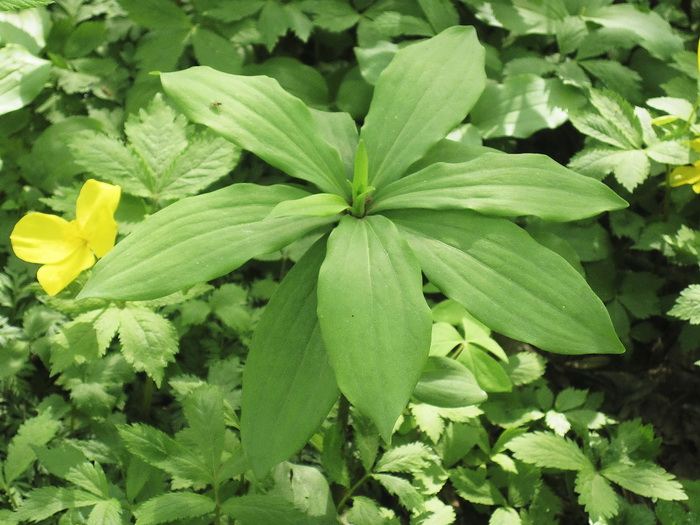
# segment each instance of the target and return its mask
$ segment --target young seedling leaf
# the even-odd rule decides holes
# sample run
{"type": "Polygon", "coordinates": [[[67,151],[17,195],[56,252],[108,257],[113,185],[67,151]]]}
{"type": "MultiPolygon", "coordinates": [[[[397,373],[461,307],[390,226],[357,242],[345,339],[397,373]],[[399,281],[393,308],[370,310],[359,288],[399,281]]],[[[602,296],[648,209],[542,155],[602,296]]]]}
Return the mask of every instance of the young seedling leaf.
{"type": "Polygon", "coordinates": [[[426,41],[406,47],[397,53],[390,64],[381,74],[376,85],[371,105],[361,132],[361,138],[365,141],[369,165],[369,184],[380,187],[401,177],[409,166],[423,156],[429,149],[462,121],[481,93],[485,84],[484,61],[484,51],[477,38],[475,30],[471,27],[455,26],[426,41]]]}
{"type": "Polygon", "coordinates": [[[395,226],[383,216],[371,216],[361,219],[346,215],[331,234],[326,257],[319,273],[318,298],[318,314],[324,342],[341,391],[359,410],[370,417],[386,441],[390,439],[395,422],[407,404],[427,360],[430,345],[431,315],[423,295],[420,268],[407,243],[401,239],[395,226]]]}
{"type": "Polygon", "coordinates": [[[325,239],[316,243],[289,272],[268,303],[254,334],[244,372],[243,383],[241,432],[244,448],[257,476],[261,476],[276,464],[287,459],[304,446],[318,428],[339,396],[338,387],[324,347],[317,315],[317,282],[319,269],[325,255],[325,239]]]}
{"type": "Polygon", "coordinates": [[[320,193],[294,200],[284,201],[277,205],[270,213],[267,218],[290,217],[327,217],[339,214],[345,210],[350,208],[349,204],[340,196],[336,194],[320,193]]]}

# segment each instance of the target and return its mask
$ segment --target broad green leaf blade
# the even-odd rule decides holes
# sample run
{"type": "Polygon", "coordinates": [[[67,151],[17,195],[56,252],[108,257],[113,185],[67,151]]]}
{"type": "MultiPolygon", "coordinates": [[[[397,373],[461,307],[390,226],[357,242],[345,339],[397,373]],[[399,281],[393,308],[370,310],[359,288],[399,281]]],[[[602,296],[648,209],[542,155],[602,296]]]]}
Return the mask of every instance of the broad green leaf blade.
{"type": "Polygon", "coordinates": [[[605,307],[580,274],[563,259],[535,241],[519,227],[507,220],[485,217],[469,212],[411,210],[386,214],[398,225],[409,242],[425,274],[447,296],[463,305],[472,316],[492,329],[510,337],[530,343],[552,352],[568,354],[621,353],[624,348],[617,337],[605,307]]]}
{"type": "Polygon", "coordinates": [[[435,164],[401,179],[378,191],[373,200],[372,211],[408,208],[449,209],[471,209],[488,214],[502,216],[534,215],[544,219],[556,221],[568,221],[591,217],[603,211],[625,208],[628,204],[608,187],[598,181],[575,173],[543,155],[486,153],[469,162],[456,164],[435,164]]]}
{"type": "Polygon", "coordinates": [[[326,217],[339,214],[345,210],[350,208],[349,204],[340,196],[336,194],[323,193],[319,194],[315,194],[295,200],[283,201],[272,210],[267,218],[272,218],[296,216],[305,216],[326,217]]]}
{"type": "Polygon", "coordinates": [[[457,358],[459,362],[463,363],[474,375],[480,387],[487,392],[509,392],[513,389],[511,382],[503,367],[493,358],[483,351],[473,347],[473,345],[468,344],[462,351],[457,358]]]}
{"type": "Polygon", "coordinates": [[[318,273],[325,254],[325,238],[312,246],[287,275],[268,303],[254,333],[243,376],[242,410],[241,431],[244,448],[256,475],[261,476],[276,464],[287,459],[304,446],[321,424],[339,396],[334,373],[330,366],[322,339],[317,316],[317,287],[318,273]]]}
{"type": "Polygon", "coordinates": [[[215,502],[209,497],[199,494],[184,492],[174,492],[160,495],[150,499],[139,506],[134,512],[137,525],[153,525],[202,516],[213,512],[216,506],[215,502]]]}
{"type": "Polygon", "coordinates": [[[609,465],[602,469],[601,474],[606,478],[621,486],[625,489],[645,497],[667,500],[684,500],[688,499],[681,484],[669,472],[649,461],[636,460],[632,463],[625,463],[620,461],[609,465]]]}
{"type": "Polygon", "coordinates": [[[164,296],[190,286],[228,273],[254,257],[278,250],[310,231],[332,222],[333,218],[293,217],[264,220],[273,208],[282,201],[308,196],[304,191],[283,185],[263,186],[248,184],[237,184],[210,193],[184,199],[156,213],[141,224],[94,267],[91,277],[79,297],[97,297],[127,300],[145,300],[164,296]]]}
{"type": "Polygon", "coordinates": [[[470,115],[470,120],[479,130],[484,138],[507,137],[524,138],[541,129],[558,127],[567,120],[569,112],[584,105],[585,100],[574,87],[566,85],[560,80],[555,78],[545,79],[533,74],[528,73],[510,77],[501,85],[488,85],[470,115]]]}
{"type": "Polygon", "coordinates": [[[431,356],[417,384],[413,394],[420,401],[435,406],[450,408],[467,406],[477,404],[486,400],[487,395],[480,387],[473,373],[461,363],[450,358],[435,356],[431,356]]]}
{"type": "Polygon", "coordinates": [[[379,77],[370,108],[361,131],[361,137],[366,144],[369,164],[369,182],[371,186],[380,187],[401,177],[409,166],[420,158],[436,143],[461,122],[478,98],[485,84],[484,61],[484,52],[472,27],[455,26],[426,41],[412,45],[399,51],[390,64],[379,77]]]}
{"type": "Polygon", "coordinates": [[[43,89],[51,70],[51,62],[44,60],[33,55],[22,46],[14,44],[8,44],[0,50],[0,115],[22,108],[31,102],[43,89]]]}
{"type": "Polygon", "coordinates": [[[226,74],[207,67],[195,67],[184,71],[161,74],[161,80],[166,93],[180,110],[193,121],[208,126],[239,146],[254,153],[267,162],[292,176],[314,183],[323,191],[347,197],[349,193],[344,166],[339,154],[321,135],[308,107],[300,100],[283,90],[275,80],[263,76],[251,77],[226,74]]]}
{"type": "Polygon", "coordinates": [[[290,502],[278,496],[262,495],[246,495],[239,497],[233,497],[224,502],[221,506],[222,513],[240,521],[241,525],[279,525],[283,523],[287,525],[304,525],[309,523],[310,517],[298,509],[290,502]]]}
{"type": "Polygon", "coordinates": [[[586,457],[578,446],[570,440],[550,432],[531,432],[515,438],[507,443],[506,447],[513,451],[516,458],[527,463],[532,463],[539,467],[566,470],[581,470],[592,467],[590,460],[586,457]]]}
{"type": "Polygon", "coordinates": [[[326,258],[319,273],[318,298],[318,312],[323,339],[341,391],[360,411],[372,419],[384,439],[389,443],[395,422],[407,404],[427,360],[430,345],[431,315],[423,295],[420,268],[410,248],[400,236],[395,226],[383,216],[372,216],[361,219],[346,215],[330,236],[326,258]]]}
{"type": "Polygon", "coordinates": [[[602,518],[609,518],[617,515],[619,509],[618,496],[605,478],[593,469],[586,468],[577,473],[575,484],[576,491],[579,495],[578,501],[583,505],[593,520],[598,521],[602,518]]]}

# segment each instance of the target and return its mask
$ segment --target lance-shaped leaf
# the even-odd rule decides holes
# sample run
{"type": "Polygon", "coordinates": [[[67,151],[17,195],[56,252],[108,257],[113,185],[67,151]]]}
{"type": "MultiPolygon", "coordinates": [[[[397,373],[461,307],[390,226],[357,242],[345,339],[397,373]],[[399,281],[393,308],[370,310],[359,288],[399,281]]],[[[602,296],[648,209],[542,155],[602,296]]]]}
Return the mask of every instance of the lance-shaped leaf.
{"type": "Polygon", "coordinates": [[[523,230],[508,220],[481,216],[470,211],[452,211],[406,210],[386,213],[407,238],[425,274],[447,296],[463,305],[471,315],[492,329],[510,337],[530,343],[552,352],[565,354],[620,353],[625,351],[616,335],[605,307],[580,274],[563,259],[535,241],[523,230]]]}
{"type": "Polygon", "coordinates": [[[184,199],[160,211],[147,219],[95,266],[91,277],[79,297],[97,297],[127,300],[145,300],[164,296],[187,287],[224,275],[254,257],[278,250],[310,231],[333,221],[334,217],[286,217],[264,220],[273,208],[282,201],[304,197],[309,193],[285,185],[263,186],[248,184],[237,184],[210,193],[184,199]]]}
{"type": "Polygon", "coordinates": [[[489,214],[503,216],[533,215],[552,221],[569,221],[590,217],[604,211],[625,208],[628,203],[599,181],[577,174],[544,155],[522,154],[486,153],[471,161],[455,164],[438,163],[403,178],[378,191],[373,200],[373,211],[408,208],[449,209],[470,209],[489,214]]]}
{"type": "Polygon", "coordinates": [[[390,64],[379,77],[361,135],[366,144],[369,163],[370,185],[380,187],[401,177],[409,166],[420,158],[436,143],[461,122],[479,97],[485,85],[484,52],[472,27],[455,26],[426,41],[412,45],[398,52],[390,64]]]}
{"type": "Polygon", "coordinates": [[[257,476],[261,476],[276,464],[287,459],[304,446],[318,428],[339,396],[334,374],[328,360],[322,339],[317,314],[317,282],[319,269],[325,255],[326,238],[313,245],[289,272],[268,303],[254,333],[243,377],[241,434],[245,451],[257,476]]]}
{"type": "Polygon", "coordinates": [[[326,258],[319,273],[318,294],[318,313],[324,342],[341,391],[361,412],[371,418],[386,441],[390,440],[394,424],[407,404],[427,360],[431,334],[431,314],[423,295],[420,268],[410,248],[390,221],[380,216],[370,216],[360,220],[347,214],[330,236],[326,258]]]}
{"type": "Polygon", "coordinates": [[[325,192],[348,196],[345,167],[338,151],[325,141],[307,106],[300,100],[287,92],[273,79],[261,76],[250,77],[226,74],[204,66],[200,66],[177,72],[161,74],[162,85],[166,93],[186,116],[195,122],[208,126],[226,138],[292,176],[312,182],[325,192]]]}

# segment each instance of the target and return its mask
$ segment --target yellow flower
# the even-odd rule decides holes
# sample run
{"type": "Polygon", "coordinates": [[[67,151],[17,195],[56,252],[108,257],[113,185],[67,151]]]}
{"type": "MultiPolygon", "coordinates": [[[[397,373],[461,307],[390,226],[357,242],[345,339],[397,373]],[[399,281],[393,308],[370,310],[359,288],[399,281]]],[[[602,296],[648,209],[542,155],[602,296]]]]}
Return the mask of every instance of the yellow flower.
{"type": "Polygon", "coordinates": [[[103,258],[114,246],[117,230],[117,224],[113,217],[121,195],[121,187],[90,179],[83,185],[76,203],[76,219],[69,222],[57,216],[32,211],[17,222],[10,236],[13,249],[17,257],[28,262],[42,264],[37,273],[37,279],[47,294],[54,296],[73,281],[84,270],[95,264],[95,256],[103,258]]]}
{"type": "Polygon", "coordinates": [[[694,192],[700,194],[700,161],[688,166],[683,166],[675,168],[671,173],[669,177],[669,184],[672,186],[679,186],[685,184],[691,184],[694,192]]]}

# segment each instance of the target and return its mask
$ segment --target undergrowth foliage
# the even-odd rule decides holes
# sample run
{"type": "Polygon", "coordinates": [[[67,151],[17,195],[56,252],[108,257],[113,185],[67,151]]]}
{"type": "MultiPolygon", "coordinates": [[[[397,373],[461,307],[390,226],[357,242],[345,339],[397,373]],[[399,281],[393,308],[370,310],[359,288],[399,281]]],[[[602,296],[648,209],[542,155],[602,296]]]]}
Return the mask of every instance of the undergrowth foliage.
{"type": "Polygon", "coordinates": [[[697,366],[700,347],[700,163],[698,7],[671,0],[658,3],[487,0],[156,0],[0,0],[0,429],[0,523],[181,524],[416,524],[691,524],[700,521],[700,472],[697,468],[697,366]],[[62,269],[60,291],[35,280],[36,267],[20,258],[62,269]],[[107,210],[86,201],[95,187],[113,193],[107,210]],[[61,251],[80,244],[82,266],[61,251]],[[117,245],[100,232],[117,220],[117,245]]]}

